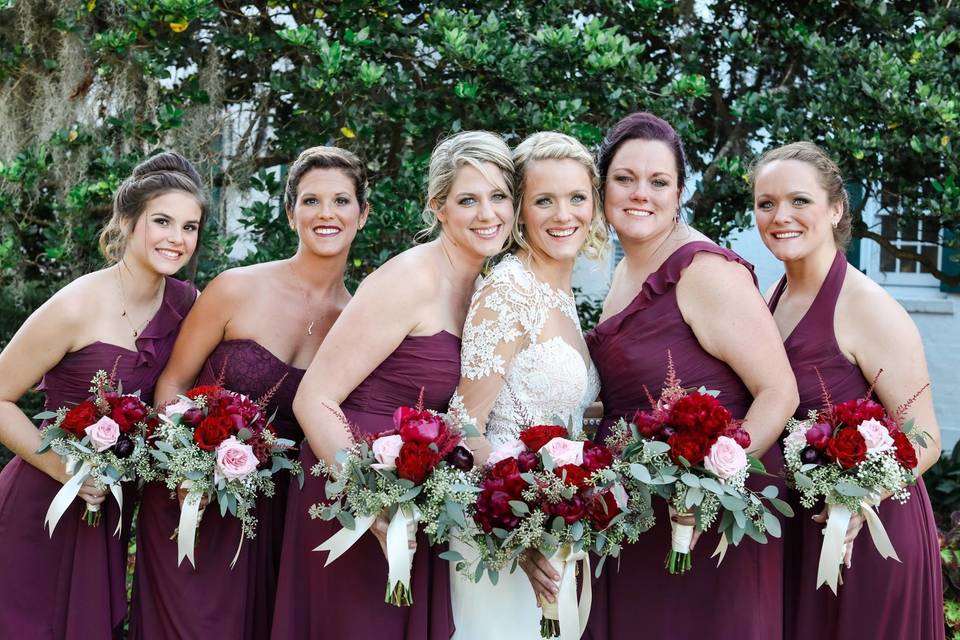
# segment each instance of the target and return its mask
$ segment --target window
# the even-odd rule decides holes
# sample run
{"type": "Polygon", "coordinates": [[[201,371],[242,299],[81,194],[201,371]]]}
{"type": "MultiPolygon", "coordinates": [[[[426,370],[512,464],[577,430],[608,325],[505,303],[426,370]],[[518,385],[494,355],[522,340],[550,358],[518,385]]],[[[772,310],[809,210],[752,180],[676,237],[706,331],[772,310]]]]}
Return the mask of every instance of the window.
{"type": "MultiPolygon", "coordinates": [[[[895,216],[880,216],[881,235],[899,248],[924,257],[934,264],[939,265],[941,256],[940,237],[941,228],[939,218],[931,216],[924,216],[918,219],[902,220],[895,216]]],[[[880,248],[880,271],[889,274],[930,274],[930,269],[919,261],[898,257],[888,250],[880,248]]]]}

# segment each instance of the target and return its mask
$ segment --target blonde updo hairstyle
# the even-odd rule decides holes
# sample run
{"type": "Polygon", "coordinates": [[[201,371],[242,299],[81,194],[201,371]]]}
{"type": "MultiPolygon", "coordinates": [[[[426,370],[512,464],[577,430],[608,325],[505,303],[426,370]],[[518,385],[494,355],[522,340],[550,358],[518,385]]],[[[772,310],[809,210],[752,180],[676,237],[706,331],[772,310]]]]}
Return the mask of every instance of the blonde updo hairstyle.
{"type": "Polygon", "coordinates": [[[443,207],[459,170],[466,165],[472,166],[485,176],[492,184],[496,184],[483,163],[491,163],[502,171],[507,189],[511,198],[514,181],[514,167],[509,148],[500,137],[490,132],[478,130],[462,132],[440,141],[432,152],[429,167],[426,204],[422,212],[422,218],[427,226],[417,234],[417,239],[422,240],[432,236],[441,224],[437,216],[437,211],[443,207]]]}
{"type": "Polygon", "coordinates": [[[781,146],[767,151],[752,166],[749,175],[751,190],[755,189],[756,178],[762,169],[773,162],[784,160],[793,160],[807,163],[815,169],[820,187],[827,192],[829,204],[834,205],[839,204],[841,209],[841,217],[833,232],[834,239],[838,249],[845,251],[850,242],[852,233],[852,217],[849,200],[844,181],[838,166],[822,148],[812,142],[802,141],[781,146]]]}
{"type": "Polygon", "coordinates": [[[168,151],[152,156],[136,166],[131,175],[122,182],[114,195],[112,216],[101,232],[99,239],[99,248],[107,263],[112,265],[121,261],[127,246],[128,239],[150,200],[170,192],[180,191],[193,195],[201,209],[200,227],[197,246],[187,266],[189,273],[195,273],[203,225],[209,211],[209,203],[199,174],[192,164],[181,155],[168,151]]]}
{"type": "Polygon", "coordinates": [[[333,169],[342,171],[354,184],[355,194],[362,214],[368,200],[369,185],[365,166],[358,156],[351,152],[337,147],[327,146],[316,146],[303,150],[294,162],[290,165],[284,192],[284,202],[285,210],[288,216],[292,215],[297,201],[299,184],[305,175],[313,169],[333,169]]]}
{"type": "Polygon", "coordinates": [[[526,171],[532,163],[542,160],[573,160],[582,165],[590,179],[593,210],[587,237],[579,252],[593,260],[604,256],[608,248],[609,233],[604,215],[599,187],[600,183],[598,171],[592,155],[583,144],[571,136],[557,132],[546,131],[533,134],[525,139],[513,150],[513,161],[516,169],[514,190],[516,195],[516,214],[507,251],[515,253],[518,249],[531,250],[522,233],[521,217],[524,204],[524,186],[526,171]]]}

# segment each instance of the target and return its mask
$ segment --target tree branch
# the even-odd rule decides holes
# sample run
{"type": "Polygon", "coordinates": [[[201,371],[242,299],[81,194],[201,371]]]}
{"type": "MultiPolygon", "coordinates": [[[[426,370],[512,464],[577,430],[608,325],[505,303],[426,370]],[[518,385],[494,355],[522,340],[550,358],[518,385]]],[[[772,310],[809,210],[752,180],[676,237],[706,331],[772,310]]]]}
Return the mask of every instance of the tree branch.
{"type": "Polygon", "coordinates": [[[884,249],[900,259],[915,261],[926,267],[935,278],[951,287],[960,285],[960,275],[951,275],[939,270],[939,264],[927,257],[899,247],[887,238],[876,232],[872,231],[864,225],[858,225],[854,230],[854,236],[867,238],[875,241],[884,249]]]}

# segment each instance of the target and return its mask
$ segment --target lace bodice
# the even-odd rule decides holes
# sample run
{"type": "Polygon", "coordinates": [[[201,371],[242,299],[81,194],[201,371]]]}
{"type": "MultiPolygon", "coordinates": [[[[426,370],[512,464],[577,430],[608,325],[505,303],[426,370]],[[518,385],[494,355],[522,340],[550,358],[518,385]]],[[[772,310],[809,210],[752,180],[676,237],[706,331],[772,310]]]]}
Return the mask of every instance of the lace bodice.
{"type": "Polygon", "coordinates": [[[599,395],[599,377],[587,353],[580,331],[576,307],[573,297],[542,282],[513,255],[508,255],[487,275],[474,295],[464,328],[461,355],[461,382],[451,402],[451,409],[468,415],[480,424],[485,424],[487,437],[494,446],[516,438],[522,425],[572,421],[576,430],[581,427],[583,410],[599,395]]]}

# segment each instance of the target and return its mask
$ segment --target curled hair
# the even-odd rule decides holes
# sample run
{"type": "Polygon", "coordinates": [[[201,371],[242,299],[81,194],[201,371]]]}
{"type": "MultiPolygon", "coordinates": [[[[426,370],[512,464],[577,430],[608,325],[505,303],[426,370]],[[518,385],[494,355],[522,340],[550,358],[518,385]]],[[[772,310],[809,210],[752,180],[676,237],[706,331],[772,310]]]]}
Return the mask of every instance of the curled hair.
{"type": "MultiPolygon", "coordinates": [[[[209,203],[200,175],[191,163],[181,155],[170,151],[157,154],[143,161],[135,167],[131,175],[122,182],[114,195],[112,216],[101,232],[99,239],[100,252],[109,264],[115,264],[122,259],[129,236],[150,200],[170,192],[180,191],[193,195],[201,209],[200,234],[209,210],[209,203]]],[[[195,272],[200,242],[199,234],[197,248],[188,264],[188,271],[195,272]]]]}
{"type": "Polygon", "coordinates": [[[619,147],[625,142],[633,139],[663,142],[670,148],[674,156],[678,179],[678,189],[683,190],[686,180],[687,157],[682,141],[672,126],[664,120],[648,112],[635,112],[621,119],[610,129],[598,152],[597,162],[600,184],[605,185],[610,165],[619,147]]]}
{"type": "Polygon", "coordinates": [[[491,163],[502,171],[507,190],[512,191],[514,180],[514,167],[509,148],[500,137],[490,132],[477,130],[462,132],[440,141],[432,152],[429,167],[426,204],[422,212],[422,217],[427,226],[416,235],[419,240],[431,236],[439,225],[436,210],[442,208],[459,171],[465,165],[473,166],[494,185],[493,177],[489,175],[482,163],[491,163]]]}
{"type": "Polygon", "coordinates": [[[756,178],[762,168],[776,161],[785,160],[793,160],[807,163],[815,169],[819,186],[824,189],[828,196],[828,200],[831,205],[839,204],[841,209],[841,217],[833,232],[834,240],[839,250],[845,251],[850,242],[852,233],[852,215],[850,209],[849,199],[839,167],[822,148],[811,142],[803,141],[785,145],[766,151],[752,166],[749,173],[750,188],[755,189],[756,178]]]}
{"type": "Polygon", "coordinates": [[[299,185],[303,177],[310,171],[314,169],[337,169],[342,171],[353,181],[356,197],[362,212],[367,202],[369,187],[365,165],[354,153],[337,147],[327,146],[316,146],[303,150],[294,162],[290,165],[284,192],[284,205],[287,213],[291,213],[294,209],[298,194],[299,185]]]}
{"type": "Polygon", "coordinates": [[[513,150],[513,160],[516,172],[514,188],[517,214],[514,220],[508,251],[515,252],[518,248],[531,249],[522,234],[520,223],[525,189],[526,173],[532,163],[542,160],[573,160],[582,165],[590,179],[593,210],[587,237],[581,249],[582,253],[591,258],[598,258],[604,255],[608,246],[609,235],[599,192],[599,176],[592,156],[582,143],[568,135],[556,132],[538,132],[526,138],[513,150]]]}

